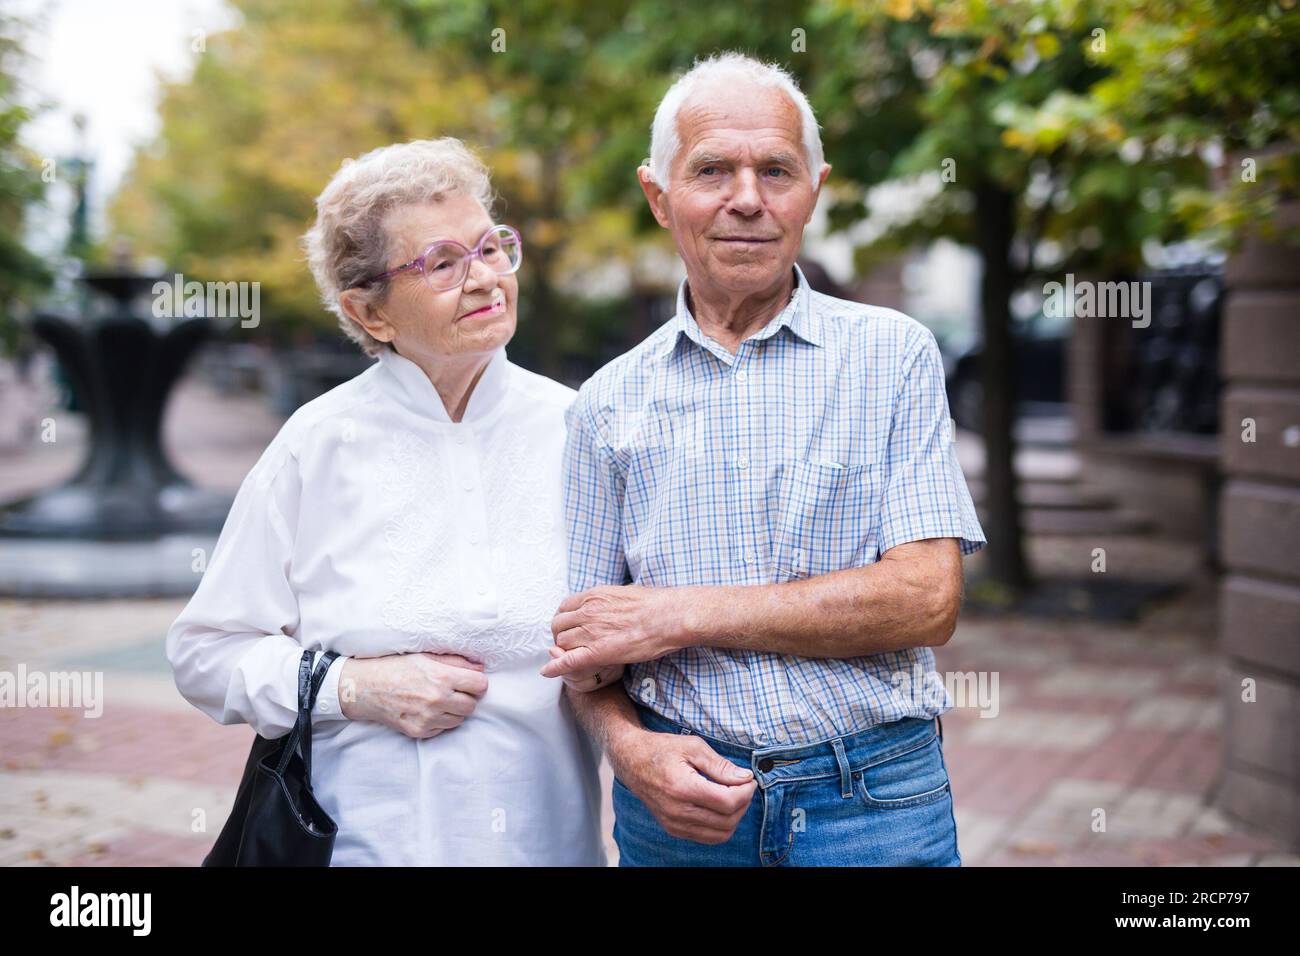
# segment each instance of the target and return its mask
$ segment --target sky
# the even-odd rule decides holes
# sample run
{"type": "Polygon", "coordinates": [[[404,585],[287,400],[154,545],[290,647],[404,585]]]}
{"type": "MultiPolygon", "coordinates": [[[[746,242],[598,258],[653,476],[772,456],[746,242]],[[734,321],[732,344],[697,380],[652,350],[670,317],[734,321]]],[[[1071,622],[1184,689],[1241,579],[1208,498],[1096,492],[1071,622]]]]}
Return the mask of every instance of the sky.
{"type": "MultiPolygon", "coordinates": [[[[6,0],[7,12],[28,23],[22,40],[30,56],[20,76],[19,100],[30,107],[44,102],[50,106],[24,128],[21,139],[43,159],[63,160],[78,151],[73,116],[79,112],[86,116],[85,149],[95,162],[91,180],[92,232],[102,234],[105,203],[128,169],[135,146],[150,140],[157,131],[158,76],[181,80],[189,75],[195,54],[191,51],[198,31],[215,32],[238,24],[237,15],[220,0],[6,0]]],[[[63,247],[71,205],[70,190],[51,187],[46,210],[33,210],[29,223],[31,247],[43,253],[63,247]]]]}

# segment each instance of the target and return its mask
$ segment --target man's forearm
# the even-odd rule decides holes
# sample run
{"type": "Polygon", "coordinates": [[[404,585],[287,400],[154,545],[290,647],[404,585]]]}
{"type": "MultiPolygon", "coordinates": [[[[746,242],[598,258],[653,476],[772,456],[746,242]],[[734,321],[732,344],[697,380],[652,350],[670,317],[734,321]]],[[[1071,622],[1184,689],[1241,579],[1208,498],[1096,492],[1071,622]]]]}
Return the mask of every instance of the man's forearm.
{"type": "Polygon", "coordinates": [[[620,682],[600,690],[588,692],[577,691],[566,686],[565,691],[579,723],[598,744],[620,778],[626,777],[621,764],[621,757],[639,737],[648,732],[642,727],[631,700],[620,682]]]}
{"type": "Polygon", "coordinates": [[[693,588],[687,599],[685,627],[690,645],[752,650],[825,658],[841,658],[944,643],[952,634],[961,593],[960,550],[955,539],[937,539],[898,546],[874,564],[774,585],[693,588]]]}

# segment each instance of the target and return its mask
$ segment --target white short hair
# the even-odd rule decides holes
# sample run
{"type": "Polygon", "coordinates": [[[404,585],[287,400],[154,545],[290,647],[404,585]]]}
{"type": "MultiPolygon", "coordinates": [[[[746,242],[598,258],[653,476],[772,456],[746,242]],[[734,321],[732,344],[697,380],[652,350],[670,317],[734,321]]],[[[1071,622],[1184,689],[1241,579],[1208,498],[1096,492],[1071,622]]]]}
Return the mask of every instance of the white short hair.
{"type": "MultiPolygon", "coordinates": [[[[447,137],[389,145],[345,161],[316,200],[317,219],[302,240],[324,307],[336,315],[344,333],[370,355],[376,355],[391,346],[375,338],[342,309],[339,294],[367,277],[386,271],[393,247],[385,226],[389,212],[401,206],[434,202],[449,194],[464,194],[479,201],[490,215],[493,199],[488,170],[475,154],[456,138],[447,137]]],[[[387,295],[390,280],[380,280],[366,289],[370,302],[380,304],[387,295]]]]}
{"type": "Polygon", "coordinates": [[[650,173],[661,188],[667,188],[672,164],[681,145],[678,129],[678,117],[682,107],[694,94],[708,87],[746,82],[764,87],[778,89],[786,94],[800,113],[804,151],[811,175],[815,182],[824,160],[819,128],[811,106],[792,75],[777,64],[763,62],[739,53],[730,52],[715,55],[698,62],[671,86],[658,105],[651,128],[650,173]]]}

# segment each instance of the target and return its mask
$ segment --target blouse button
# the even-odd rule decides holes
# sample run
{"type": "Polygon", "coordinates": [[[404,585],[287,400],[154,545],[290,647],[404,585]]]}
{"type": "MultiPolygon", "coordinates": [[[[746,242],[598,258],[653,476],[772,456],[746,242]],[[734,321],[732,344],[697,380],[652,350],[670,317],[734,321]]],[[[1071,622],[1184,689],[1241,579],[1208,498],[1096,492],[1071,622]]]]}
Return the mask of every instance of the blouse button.
{"type": "Polygon", "coordinates": [[[477,589],[478,593],[481,595],[486,594],[487,589],[486,585],[480,584],[477,589]]]}

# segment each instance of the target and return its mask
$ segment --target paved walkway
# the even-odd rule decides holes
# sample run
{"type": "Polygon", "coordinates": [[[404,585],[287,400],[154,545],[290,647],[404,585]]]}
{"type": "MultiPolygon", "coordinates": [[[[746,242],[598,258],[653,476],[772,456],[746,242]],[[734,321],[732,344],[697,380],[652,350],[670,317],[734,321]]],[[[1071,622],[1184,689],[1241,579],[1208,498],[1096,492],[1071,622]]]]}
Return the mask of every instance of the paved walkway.
{"type": "MultiPolygon", "coordinates": [[[[1221,741],[1213,587],[1204,586],[1133,625],[1059,624],[1013,618],[966,618],[939,656],[940,671],[985,673],[988,698],[968,700],[944,717],[945,753],[952,779],[962,856],[967,865],[1152,864],[1300,864],[1271,841],[1242,831],[1205,804],[1215,785],[1221,741]]],[[[72,709],[0,707],[0,865],[198,864],[225,818],[252,734],[247,727],[219,727],[180,699],[171,680],[160,642],[184,601],[0,602],[0,671],[89,671],[103,673],[104,713],[94,718],[72,709]]],[[[168,418],[168,433],[181,468],[217,486],[234,488],[278,424],[257,400],[224,401],[192,382],[183,387],[168,418]]],[[[1187,549],[1141,539],[1106,541],[1110,574],[1193,576],[1187,549]]],[[[7,497],[75,467],[78,448],[63,442],[0,460],[0,495],[7,497]]],[[[1066,575],[1088,562],[1094,541],[1039,538],[1029,549],[1039,570],[1066,575]]],[[[73,420],[63,434],[77,434],[73,420]]]]}
{"type": "Polygon", "coordinates": [[[952,780],[960,847],[966,862],[978,865],[1297,865],[1300,860],[1270,840],[1244,832],[1208,805],[1217,781],[1222,746],[1219,660],[1214,648],[1215,611],[1209,588],[1151,614],[1139,625],[1053,624],[1019,619],[967,620],[937,656],[941,672],[989,671],[998,673],[997,715],[984,717],[976,700],[944,717],[945,753],[952,780]]]}

